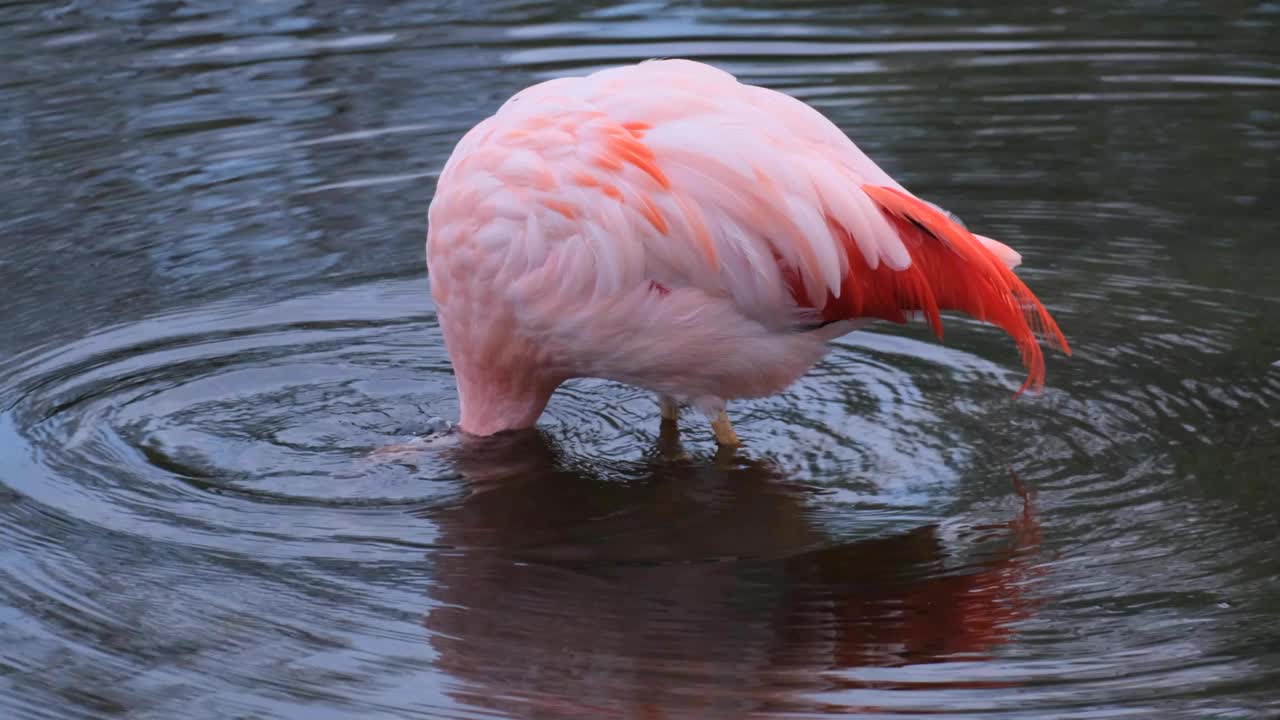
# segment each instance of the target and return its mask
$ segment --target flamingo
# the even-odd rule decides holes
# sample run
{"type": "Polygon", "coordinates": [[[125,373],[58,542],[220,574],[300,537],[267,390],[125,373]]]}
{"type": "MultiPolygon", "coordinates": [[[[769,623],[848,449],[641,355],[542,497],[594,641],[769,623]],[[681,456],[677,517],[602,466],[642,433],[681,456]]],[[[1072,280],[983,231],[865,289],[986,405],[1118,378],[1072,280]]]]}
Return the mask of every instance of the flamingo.
{"type": "Polygon", "coordinates": [[[519,92],[463,136],[446,162],[429,209],[426,249],[431,292],[459,391],[461,431],[482,436],[534,426],[556,388],[567,379],[594,376],[656,392],[663,421],[675,420],[680,406],[692,406],[706,417],[720,446],[739,444],[725,409],[730,400],[768,396],[784,389],[819,361],[832,340],[880,319],[902,323],[921,315],[941,340],[941,311],[960,311],[1004,329],[1016,343],[1028,374],[1018,393],[1044,384],[1045,362],[1040,342],[1070,354],[1066,339],[1040,301],[1012,271],[1022,257],[1000,241],[973,234],[957,219],[896,183],[820,112],[787,94],[740,82],[726,71],[690,60],[668,58],[541,82],[519,92]]]}

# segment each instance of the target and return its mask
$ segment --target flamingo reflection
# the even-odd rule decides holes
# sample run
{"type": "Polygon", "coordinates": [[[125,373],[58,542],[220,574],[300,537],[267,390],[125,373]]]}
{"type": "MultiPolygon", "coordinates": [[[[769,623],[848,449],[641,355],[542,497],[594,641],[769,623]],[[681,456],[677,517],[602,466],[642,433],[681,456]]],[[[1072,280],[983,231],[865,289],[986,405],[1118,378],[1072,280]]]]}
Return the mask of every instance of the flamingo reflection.
{"type": "MultiPolygon", "coordinates": [[[[987,538],[981,552],[951,546],[937,525],[847,542],[822,526],[822,495],[790,478],[770,462],[724,454],[713,460],[686,458],[670,446],[609,476],[578,465],[538,432],[464,441],[452,459],[471,485],[471,495],[455,506],[427,512],[452,550],[435,556],[431,609],[424,620],[441,667],[455,678],[454,696],[469,705],[516,717],[660,717],[733,718],[795,712],[853,711],[807,698],[817,691],[866,686],[847,670],[985,658],[1011,638],[1012,625],[1033,609],[1025,594],[1040,539],[1031,498],[1011,521],[970,530],[987,538]]],[[[983,683],[961,682],[947,687],[975,687],[983,683]]]]}

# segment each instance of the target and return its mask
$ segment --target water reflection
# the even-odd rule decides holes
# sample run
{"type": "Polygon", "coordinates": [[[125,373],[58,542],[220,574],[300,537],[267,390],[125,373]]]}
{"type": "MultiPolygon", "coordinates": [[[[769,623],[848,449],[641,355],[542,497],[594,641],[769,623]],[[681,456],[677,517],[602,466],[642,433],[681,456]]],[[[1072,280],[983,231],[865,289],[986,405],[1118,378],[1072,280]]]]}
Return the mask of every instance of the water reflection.
{"type": "Polygon", "coordinates": [[[665,436],[646,460],[611,478],[571,460],[542,433],[530,432],[484,440],[470,440],[452,452],[453,460],[471,485],[471,494],[459,505],[427,512],[439,529],[439,541],[455,548],[433,560],[432,609],[425,619],[439,667],[455,679],[454,697],[471,705],[521,717],[536,710],[558,717],[740,717],[749,712],[820,710],[815,692],[843,687],[845,709],[875,704],[874,695],[904,689],[954,689],[1008,685],[999,681],[913,678],[909,670],[870,682],[842,672],[866,667],[909,668],[914,665],[984,659],[1013,636],[1016,622],[1032,614],[1036,602],[1029,598],[1040,540],[1039,521],[1031,497],[1022,491],[1023,509],[1005,522],[947,529],[934,524],[849,542],[828,532],[813,508],[817,490],[796,481],[769,461],[725,453],[712,458],[689,457],[665,436]]]}

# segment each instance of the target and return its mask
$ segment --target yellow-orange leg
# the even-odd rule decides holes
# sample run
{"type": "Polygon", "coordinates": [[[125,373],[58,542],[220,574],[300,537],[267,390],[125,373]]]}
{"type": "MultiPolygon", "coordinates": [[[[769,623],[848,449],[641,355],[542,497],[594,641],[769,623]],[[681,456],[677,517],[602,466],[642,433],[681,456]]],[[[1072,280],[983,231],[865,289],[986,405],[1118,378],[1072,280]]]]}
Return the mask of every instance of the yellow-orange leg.
{"type": "Polygon", "coordinates": [[[739,441],[727,415],[724,410],[720,410],[711,422],[711,426],[718,444],[724,446],[730,447],[739,445],[739,441]]]}

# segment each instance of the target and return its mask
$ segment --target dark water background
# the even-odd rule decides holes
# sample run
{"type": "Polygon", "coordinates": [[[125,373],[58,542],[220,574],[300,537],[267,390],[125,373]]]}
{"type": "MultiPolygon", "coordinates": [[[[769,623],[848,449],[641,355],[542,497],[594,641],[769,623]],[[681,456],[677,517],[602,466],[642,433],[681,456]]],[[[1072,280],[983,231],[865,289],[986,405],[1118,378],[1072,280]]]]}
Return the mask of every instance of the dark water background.
{"type": "Polygon", "coordinates": [[[1280,169],[1280,3],[990,3],[988,8],[830,2],[104,2],[0,3],[0,718],[743,718],[939,713],[971,718],[1272,717],[1280,715],[1280,169]],[[539,433],[480,444],[445,440],[393,455],[369,453],[430,430],[433,417],[457,418],[456,398],[428,293],[422,246],[435,175],[458,137],[516,90],[541,79],[654,56],[699,57],[815,104],[904,184],[1024,253],[1024,277],[1057,316],[1077,355],[1051,357],[1047,392],[1011,401],[1022,376],[1012,344],[995,331],[955,318],[941,346],[920,326],[856,333],[785,395],[732,409],[746,452],[716,458],[707,428],[688,421],[681,448],[660,440],[653,398],[611,383],[575,382],[555,397],[539,433]]]}

